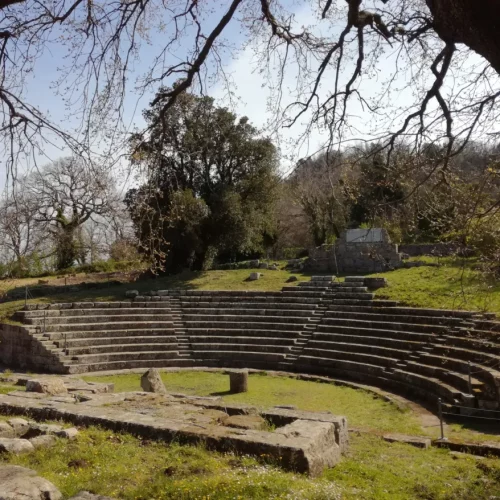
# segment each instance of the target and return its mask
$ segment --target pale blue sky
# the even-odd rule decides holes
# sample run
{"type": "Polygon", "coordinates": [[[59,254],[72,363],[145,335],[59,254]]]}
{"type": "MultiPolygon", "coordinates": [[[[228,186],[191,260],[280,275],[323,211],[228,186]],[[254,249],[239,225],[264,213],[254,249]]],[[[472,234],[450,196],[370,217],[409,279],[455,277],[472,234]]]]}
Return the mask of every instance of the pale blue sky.
{"type": "MultiPolygon", "coordinates": [[[[269,92],[266,75],[258,72],[255,58],[251,46],[239,52],[235,59],[228,58],[225,63],[226,72],[232,77],[234,83],[233,90],[240,99],[236,101],[235,110],[240,115],[247,115],[253,123],[265,131],[269,130],[266,123],[270,116],[267,110],[269,92]]],[[[58,78],[58,69],[63,63],[65,49],[53,44],[37,62],[33,79],[29,82],[27,94],[29,100],[49,115],[54,122],[67,129],[73,128],[76,122],[65,110],[60,98],[54,92],[50,85],[58,78]]],[[[136,78],[147,70],[154,56],[164,42],[165,35],[152,35],[150,45],[143,45],[129,79],[129,87],[126,97],[124,112],[125,121],[130,125],[130,129],[144,125],[141,114],[153,95],[152,91],[139,100],[133,89],[136,78]]],[[[292,128],[282,131],[280,144],[284,158],[283,164],[285,170],[300,156],[313,153],[326,138],[317,130],[313,131],[300,148],[292,148],[290,144],[302,135],[307,116],[292,128]]],[[[377,70],[363,76],[364,91],[373,96],[380,91],[387,76],[395,69],[395,49],[386,46],[378,64],[377,70]]],[[[317,23],[317,18],[304,3],[288,0],[288,4],[295,13],[298,27],[317,23]]],[[[374,130],[368,114],[358,106],[352,108],[353,113],[352,122],[358,129],[362,135],[374,130]]],[[[240,46],[244,41],[240,25],[234,20],[222,34],[235,46],[240,46]]],[[[291,66],[284,81],[284,89],[290,89],[289,93],[285,92],[284,99],[285,103],[293,99],[292,91],[296,84],[296,70],[291,66]]],[[[45,158],[38,159],[43,163],[64,155],[65,151],[53,146],[44,147],[45,158]]],[[[221,99],[225,94],[221,84],[216,84],[207,91],[219,100],[220,104],[229,104],[221,99]]],[[[411,97],[406,89],[391,95],[391,101],[403,104],[411,97]]],[[[205,24],[204,32],[208,34],[214,21],[219,18],[222,9],[218,6],[205,24]]],[[[325,77],[321,94],[325,95],[334,78],[330,73],[325,77]]],[[[403,70],[396,81],[401,88],[410,75],[408,71],[403,70]]],[[[5,167],[0,163],[0,184],[5,185],[5,167]]],[[[326,26],[332,35],[330,25],[320,22],[317,33],[326,26]]],[[[345,68],[345,78],[350,76],[352,68],[347,64],[345,68]]],[[[186,49],[179,48],[174,56],[182,57],[186,49]]],[[[224,12],[227,7],[226,2],[222,2],[224,12]]],[[[172,84],[174,78],[164,84],[172,84]]],[[[24,165],[19,165],[19,170],[23,170],[24,165]]]]}

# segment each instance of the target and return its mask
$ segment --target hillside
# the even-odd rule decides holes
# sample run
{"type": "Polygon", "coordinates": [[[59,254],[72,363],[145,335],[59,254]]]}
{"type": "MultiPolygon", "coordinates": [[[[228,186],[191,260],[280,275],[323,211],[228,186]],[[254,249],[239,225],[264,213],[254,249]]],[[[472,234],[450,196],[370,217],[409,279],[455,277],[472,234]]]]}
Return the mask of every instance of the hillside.
{"type": "MultiPolygon", "coordinates": [[[[4,319],[24,305],[24,290],[27,285],[30,296],[30,302],[51,302],[93,300],[124,300],[126,290],[138,290],[142,292],[153,290],[173,288],[207,290],[280,290],[291,275],[296,276],[300,280],[310,279],[311,273],[292,273],[283,269],[275,271],[267,270],[259,270],[263,275],[259,281],[246,281],[252,270],[246,269],[196,272],[188,271],[172,276],[136,280],[137,273],[122,273],[118,276],[105,273],[88,275],[79,274],[66,278],[60,276],[44,278],[49,283],[40,286],[37,279],[30,278],[26,279],[0,281],[0,295],[5,296],[0,304],[0,318],[4,319]],[[44,294],[50,288],[50,293],[44,294]]],[[[500,283],[489,283],[478,271],[475,260],[427,259],[428,266],[401,269],[375,275],[387,277],[389,287],[377,291],[376,297],[397,300],[410,306],[485,311],[500,313],[500,283]]]]}

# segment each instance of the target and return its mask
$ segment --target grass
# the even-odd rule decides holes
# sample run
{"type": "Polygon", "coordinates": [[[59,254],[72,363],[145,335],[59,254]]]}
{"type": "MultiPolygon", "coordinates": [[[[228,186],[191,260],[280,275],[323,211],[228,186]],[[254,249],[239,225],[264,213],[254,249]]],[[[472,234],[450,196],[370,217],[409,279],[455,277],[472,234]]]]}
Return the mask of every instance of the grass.
{"type": "MultiPolygon", "coordinates": [[[[224,401],[231,403],[245,403],[264,408],[268,408],[277,405],[294,405],[300,409],[314,411],[329,411],[334,414],[346,416],[351,427],[375,430],[379,432],[391,431],[412,434],[421,434],[422,430],[418,419],[408,411],[401,410],[396,406],[366,391],[325,383],[319,383],[269,375],[250,375],[248,393],[228,394],[228,376],[221,373],[192,371],[162,373],[162,378],[168,391],[201,396],[214,395],[222,395],[224,401]]],[[[115,382],[115,392],[140,390],[140,374],[125,374],[121,375],[98,377],[85,377],[86,381],[107,382],[115,382]]]]}
{"type": "Polygon", "coordinates": [[[476,259],[430,258],[421,257],[416,260],[423,260],[432,264],[438,264],[437,267],[424,266],[397,270],[385,273],[381,273],[374,275],[386,277],[389,283],[389,287],[379,290],[376,295],[380,298],[386,298],[399,301],[407,305],[418,307],[487,311],[500,313],[500,283],[486,280],[476,268],[477,264],[476,259]]]}
{"type": "MultiPolygon", "coordinates": [[[[440,431],[438,426],[422,428],[419,416],[410,410],[406,410],[384,400],[371,392],[333,384],[299,380],[279,376],[255,374],[250,375],[248,393],[228,394],[228,376],[222,373],[197,371],[162,372],[162,379],[168,391],[200,396],[219,395],[228,403],[244,403],[263,408],[267,408],[277,405],[293,405],[300,409],[312,411],[328,411],[333,414],[347,416],[349,427],[370,432],[377,435],[389,432],[396,432],[411,435],[425,435],[438,439],[440,431]]],[[[475,424],[464,424],[452,423],[447,426],[446,435],[451,441],[480,443],[487,441],[500,442],[500,434],[497,426],[482,426],[475,424]]],[[[120,375],[83,377],[87,381],[110,383],[115,383],[115,392],[140,391],[140,374],[129,374],[120,375]]]]}
{"type": "Polygon", "coordinates": [[[0,394],[7,394],[10,392],[19,390],[19,387],[14,386],[7,384],[1,383],[0,381],[0,394]]]}
{"type": "Polygon", "coordinates": [[[500,495],[500,462],[494,459],[480,459],[465,455],[461,456],[439,449],[420,450],[407,445],[386,443],[372,435],[352,435],[349,454],[335,468],[325,471],[321,478],[313,479],[283,471],[271,465],[264,465],[253,458],[210,452],[201,447],[170,445],[139,439],[127,434],[118,434],[92,427],[82,431],[75,441],[58,440],[55,447],[17,456],[2,456],[0,461],[32,468],[57,486],[66,498],[82,490],[123,499],[221,500],[248,499],[333,500],[339,498],[350,500],[366,499],[375,500],[393,499],[440,500],[487,500],[500,495]]]}
{"type": "Polygon", "coordinates": [[[381,500],[385,499],[398,500],[414,499],[437,500],[474,500],[498,498],[500,491],[500,461],[496,459],[481,459],[468,455],[455,454],[434,448],[423,450],[402,444],[389,444],[372,435],[365,434],[351,438],[349,456],[336,467],[325,472],[324,477],[336,483],[342,490],[342,498],[346,500],[381,500]]]}
{"type": "MultiPolygon", "coordinates": [[[[310,280],[310,275],[282,270],[273,271],[269,270],[259,270],[263,275],[258,281],[246,281],[252,269],[243,270],[213,271],[198,272],[194,271],[186,271],[176,275],[156,278],[145,279],[130,283],[114,284],[100,283],[98,288],[85,290],[71,293],[65,292],[29,300],[29,303],[37,303],[83,301],[103,301],[124,300],[126,290],[136,290],[143,292],[154,290],[174,288],[200,290],[247,290],[278,291],[285,285],[288,278],[293,275],[297,276],[300,280],[310,280]]],[[[0,303],[0,322],[4,322],[16,311],[21,309],[24,305],[24,300],[13,300],[0,303]]],[[[0,281],[0,295],[14,289],[18,289],[35,284],[37,280],[29,279],[8,280],[0,281]]]]}
{"type": "MultiPolygon", "coordinates": [[[[300,408],[347,415],[350,426],[368,427],[375,432],[351,433],[349,452],[336,467],[324,471],[322,477],[315,479],[287,472],[261,458],[211,452],[202,446],[183,446],[176,443],[168,445],[94,427],[83,428],[75,441],[58,439],[55,447],[17,456],[0,455],[0,462],[24,466],[35,470],[58,487],[66,498],[84,490],[121,499],[226,500],[240,499],[377,500],[486,500],[500,496],[500,460],[492,458],[481,458],[434,448],[423,450],[403,444],[388,444],[377,435],[382,431],[405,432],[421,431],[415,416],[365,391],[334,385],[256,374],[250,377],[248,394],[227,395],[228,375],[210,372],[166,372],[162,377],[169,390],[201,395],[221,393],[225,401],[250,403],[265,406],[277,404],[293,404],[300,408]]],[[[118,391],[139,389],[139,375],[128,374],[111,377],[86,377],[87,380],[113,381],[118,391]]]]}
{"type": "MultiPolygon", "coordinates": [[[[374,275],[386,277],[390,286],[380,290],[375,294],[380,298],[387,298],[399,301],[403,304],[418,307],[464,309],[495,312],[500,314],[500,283],[488,281],[477,269],[477,261],[473,259],[465,259],[420,257],[412,260],[422,260],[432,265],[398,270],[374,275]]],[[[30,300],[29,302],[48,302],[98,300],[104,301],[115,300],[123,300],[127,290],[137,289],[141,292],[153,290],[173,288],[200,290],[248,290],[279,291],[291,275],[297,276],[299,280],[309,280],[312,273],[291,273],[285,270],[259,270],[263,275],[258,281],[246,281],[252,269],[237,270],[196,272],[188,271],[172,276],[145,279],[130,283],[114,284],[100,283],[98,288],[70,293],[66,292],[30,300]]],[[[19,289],[36,284],[36,280],[29,278],[25,279],[0,281],[0,295],[14,289],[19,289]]],[[[14,300],[0,303],[0,321],[4,321],[24,305],[24,300],[14,300]]]]}

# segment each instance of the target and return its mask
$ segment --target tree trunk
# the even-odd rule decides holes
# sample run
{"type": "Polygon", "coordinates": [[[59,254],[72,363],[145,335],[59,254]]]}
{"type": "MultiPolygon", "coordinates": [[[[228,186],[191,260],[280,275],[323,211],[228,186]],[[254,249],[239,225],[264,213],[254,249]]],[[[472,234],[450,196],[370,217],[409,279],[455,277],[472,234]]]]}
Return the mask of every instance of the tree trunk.
{"type": "Polygon", "coordinates": [[[61,228],[57,237],[57,248],[56,252],[57,256],[57,261],[56,266],[59,271],[73,266],[77,257],[77,250],[74,235],[74,229],[68,226],[67,227],[61,228]]]}
{"type": "Polygon", "coordinates": [[[425,0],[434,18],[434,28],[437,33],[445,42],[462,43],[485,58],[500,75],[500,0],[425,0]]]}

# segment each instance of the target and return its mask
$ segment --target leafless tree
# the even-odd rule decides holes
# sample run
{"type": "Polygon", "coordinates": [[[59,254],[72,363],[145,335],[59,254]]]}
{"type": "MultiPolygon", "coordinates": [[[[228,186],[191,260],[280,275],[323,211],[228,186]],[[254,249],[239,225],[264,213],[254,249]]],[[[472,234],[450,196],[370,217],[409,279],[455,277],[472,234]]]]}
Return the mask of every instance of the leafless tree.
{"type": "Polygon", "coordinates": [[[330,237],[338,238],[347,227],[349,222],[351,206],[356,196],[356,186],[355,179],[358,174],[357,169],[352,167],[349,162],[345,161],[342,154],[331,155],[321,154],[314,158],[309,158],[300,162],[289,179],[293,192],[307,219],[312,238],[316,246],[323,244],[330,237]]]}
{"type": "Polygon", "coordinates": [[[64,158],[46,166],[38,171],[33,172],[26,180],[26,189],[37,209],[35,220],[46,225],[56,242],[58,260],[57,267],[62,268],[68,267],[74,264],[75,260],[85,260],[81,252],[85,251],[79,242],[83,225],[91,221],[97,224],[102,223],[103,218],[112,216],[118,203],[118,197],[115,191],[113,181],[105,170],[98,171],[94,168],[90,171],[78,158],[64,158]]]}
{"type": "Polygon", "coordinates": [[[214,12],[213,3],[194,0],[128,0],[124,1],[88,0],[55,0],[49,3],[36,0],[1,0],[0,5],[0,127],[8,165],[15,165],[19,155],[29,155],[41,147],[42,138],[60,137],[74,152],[88,151],[100,128],[111,123],[113,130],[104,137],[113,143],[116,139],[132,65],[143,44],[154,39],[152,65],[135,83],[140,93],[147,93],[182,77],[183,83],[155,98],[154,104],[161,104],[160,122],[181,92],[196,84],[202,90],[215,78],[227,79],[223,64],[234,49],[224,37],[228,26],[236,22],[249,39],[256,41],[261,63],[277,63],[278,73],[274,105],[280,116],[279,124],[289,127],[303,118],[312,126],[326,127],[330,132],[329,147],[340,144],[357,133],[352,118],[361,108],[377,117],[378,138],[389,157],[398,139],[412,137],[417,148],[422,140],[445,140],[448,146],[435,169],[447,169],[449,159],[471,137],[484,132],[498,134],[491,127],[498,115],[500,56],[500,39],[498,35],[499,1],[492,0],[308,0],[318,20],[314,25],[302,28],[281,0],[227,0],[214,12]],[[36,84],[31,78],[37,59],[55,45],[68,51],[55,85],[71,114],[82,119],[76,133],[59,128],[25,98],[25,89],[36,84]],[[298,72],[292,101],[282,108],[284,71],[291,67],[298,72]],[[391,106],[401,89],[398,75],[404,75],[414,101],[403,109],[391,106]],[[363,84],[371,78],[381,79],[383,88],[381,95],[371,96],[363,84]],[[390,52],[393,71],[382,74],[380,63],[390,52]]]}
{"type": "Polygon", "coordinates": [[[44,241],[45,237],[42,225],[36,221],[37,208],[33,201],[24,191],[22,185],[19,185],[14,193],[5,196],[0,202],[0,248],[3,254],[3,258],[8,261],[13,259],[18,263],[44,247],[44,241]]]}

